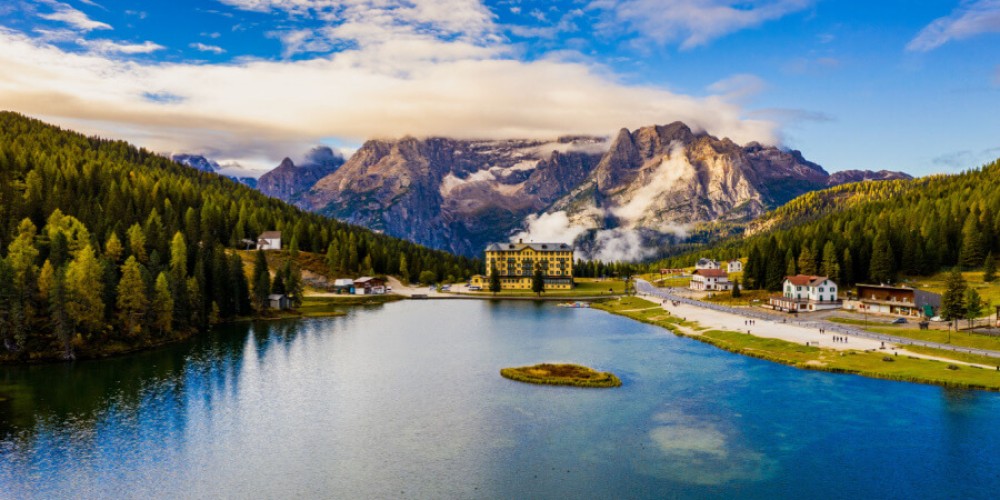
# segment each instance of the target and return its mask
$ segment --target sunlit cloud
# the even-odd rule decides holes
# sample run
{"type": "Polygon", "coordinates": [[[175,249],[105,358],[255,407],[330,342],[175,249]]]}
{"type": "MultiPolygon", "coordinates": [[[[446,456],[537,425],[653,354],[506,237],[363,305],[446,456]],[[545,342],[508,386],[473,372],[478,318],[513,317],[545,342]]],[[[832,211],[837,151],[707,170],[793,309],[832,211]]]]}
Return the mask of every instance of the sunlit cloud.
{"type": "Polygon", "coordinates": [[[55,1],[44,1],[43,3],[51,7],[55,11],[51,13],[43,13],[38,15],[43,19],[65,23],[81,31],[87,32],[95,30],[110,30],[113,28],[108,24],[90,19],[86,14],[64,3],[55,1]]]}
{"type": "Polygon", "coordinates": [[[935,49],[953,40],[962,40],[986,33],[1000,33],[1000,0],[977,0],[964,2],[957,9],[947,16],[936,19],[918,33],[906,46],[907,51],[926,52],[935,49]]]}
{"type": "Polygon", "coordinates": [[[755,0],[751,1],[731,0],[596,0],[590,3],[590,8],[608,12],[607,29],[613,30],[620,25],[644,37],[663,44],[680,42],[680,49],[691,49],[740,30],[757,27],[765,23],[805,9],[812,5],[813,0],[755,0]]]}
{"type": "Polygon", "coordinates": [[[189,47],[197,50],[203,52],[208,52],[216,54],[222,54],[226,52],[225,49],[218,46],[205,44],[198,42],[189,45],[189,47]]]}
{"type": "MultiPolygon", "coordinates": [[[[532,61],[519,60],[517,50],[500,36],[489,12],[472,0],[395,2],[391,0],[222,0],[242,9],[336,19],[292,37],[291,30],[283,32],[284,60],[240,58],[224,63],[135,61],[121,55],[153,52],[164,48],[152,42],[136,44],[98,40],[86,42],[87,52],[67,50],[42,37],[0,28],[0,107],[34,115],[86,133],[125,138],[156,151],[199,153],[261,169],[273,167],[283,157],[332,138],[351,145],[372,137],[445,136],[461,138],[551,138],[566,134],[612,135],[619,129],[682,121],[695,128],[742,143],[754,140],[773,144],[778,138],[774,121],[749,118],[737,100],[748,91],[735,85],[715,88],[707,98],[681,95],[657,86],[624,84],[613,73],[582,58],[542,57],[532,61]]],[[[209,52],[222,48],[193,42],[189,47],[209,52]]],[[[760,83],[744,77],[744,84],[760,83]]]]}
{"type": "Polygon", "coordinates": [[[110,54],[147,54],[165,49],[163,46],[150,41],[146,41],[142,43],[123,43],[105,39],[93,40],[85,40],[81,39],[76,41],[81,45],[95,52],[110,54]]]}

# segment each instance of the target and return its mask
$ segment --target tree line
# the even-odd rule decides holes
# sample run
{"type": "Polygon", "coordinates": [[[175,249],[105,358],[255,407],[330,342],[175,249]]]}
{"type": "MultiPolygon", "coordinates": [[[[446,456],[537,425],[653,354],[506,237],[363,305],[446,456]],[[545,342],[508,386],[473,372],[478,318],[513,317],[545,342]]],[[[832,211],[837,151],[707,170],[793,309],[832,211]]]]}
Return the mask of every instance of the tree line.
{"type": "MultiPolygon", "coordinates": [[[[198,171],[124,142],[82,136],[15,113],[0,112],[0,274],[0,333],[6,352],[27,358],[57,346],[69,356],[82,345],[130,345],[203,328],[214,320],[252,314],[264,288],[248,281],[233,249],[248,249],[263,231],[278,230],[290,249],[325,254],[331,273],[353,276],[359,274],[400,274],[414,279],[429,270],[441,280],[450,275],[463,279],[477,270],[480,262],[437,251],[304,211],[215,174],[198,171]]],[[[288,273],[284,273],[278,288],[287,288],[288,273]]]]}
{"type": "Polygon", "coordinates": [[[806,194],[761,220],[755,234],[729,239],[707,248],[658,262],[662,267],[686,267],[702,256],[724,260],[745,257],[744,286],[751,289],[779,290],[784,276],[798,273],[826,275],[845,286],[861,282],[894,283],[901,276],[926,276],[949,268],[976,269],[993,266],[993,254],[1000,250],[1000,190],[994,189],[1000,174],[999,160],[983,167],[948,176],[935,176],[907,181],[867,182],[806,194]]]}

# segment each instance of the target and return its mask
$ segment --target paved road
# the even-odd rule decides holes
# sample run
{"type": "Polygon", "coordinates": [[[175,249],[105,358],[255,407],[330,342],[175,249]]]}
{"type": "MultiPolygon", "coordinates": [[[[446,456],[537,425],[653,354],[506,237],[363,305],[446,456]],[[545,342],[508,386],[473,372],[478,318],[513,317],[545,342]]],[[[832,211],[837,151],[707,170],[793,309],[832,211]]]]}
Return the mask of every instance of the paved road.
{"type": "Polygon", "coordinates": [[[903,345],[922,346],[951,351],[975,354],[1000,359],[1000,351],[963,347],[957,347],[952,345],[875,333],[846,325],[823,320],[800,320],[755,309],[735,308],[688,298],[671,293],[668,289],[657,288],[644,280],[637,280],[636,285],[637,292],[689,305],[750,318],[780,322],[818,329],[822,329],[833,332],[903,345]]]}

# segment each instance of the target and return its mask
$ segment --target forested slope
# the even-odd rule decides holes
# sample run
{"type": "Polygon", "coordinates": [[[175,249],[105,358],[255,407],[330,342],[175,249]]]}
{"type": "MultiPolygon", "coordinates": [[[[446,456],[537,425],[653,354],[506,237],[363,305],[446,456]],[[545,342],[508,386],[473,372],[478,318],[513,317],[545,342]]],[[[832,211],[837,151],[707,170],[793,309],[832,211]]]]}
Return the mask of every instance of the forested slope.
{"type": "Polygon", "coordinates": [[[126,143],[82,136],[14,113],[0,112],[0,257],[0,358],[34,358],[61,351],[68,357],[112,344],[122,349],[158,342],[204,328],[213,321],[252,314],[248,283],[238,258],[226,251],[267,230],[282,230],[285,246],[323,254],[344,274],[404,274],[415,279],[422,271],[431,270],[439,276],[465,277],[478,269],[478,263],[305,212],[218,175],[197,171],[126,143]]]}
{"type": "Polygon", "coordinates": [[[745,273],[745,286],[778,290],[783,276],[797,272],[830,275],[845,285],[860,282],[893,282],[901,275],[919,276],[956,266],[969,269],[982,266],[989,254],[1000,250],[1000,165],[999,161],[956,175],[940,175],[906,181],[867,182],[842,186],[803,195],[763,217],[748,236],[730,239],[704,249],[660,262],[664,266],[675,267],[690,265],[699,255],[722,259],[748,257],[745,273]]]}

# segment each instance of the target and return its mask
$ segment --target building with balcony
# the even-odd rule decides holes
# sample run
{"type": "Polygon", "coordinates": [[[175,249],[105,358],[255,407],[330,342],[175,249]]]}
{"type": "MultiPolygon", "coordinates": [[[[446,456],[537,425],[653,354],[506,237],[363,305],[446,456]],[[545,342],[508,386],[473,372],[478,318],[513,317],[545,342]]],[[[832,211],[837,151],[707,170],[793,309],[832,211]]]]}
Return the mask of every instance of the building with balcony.
{"type": "Polygon", "coordinates": [[[689,287],[691,290],[702,291],[724,291],[732,289],[732,284],[729,280],[727,271],[719,269],[696,269],[692,274],[689,287]]]}
{"type": "Polygon", "coordinates": [[[856,297],[844,302],[844,309],[875,314],[885,314],[917,318],[921,316],[932,317],[936,314],[941,305],[941,295],[934,293],[902,286],[859,284],[856,287],[856,297]]]}
{"type": "Polygon", "coordinates": [[[797,275],[793,276],[786,276],[782,286],[782,295],[777,297],[771,297],[768,302],[773,309],[788,312],[813,311],[841,308],[841,302],[838,298],[838,289],[837,284],[825,276],[797,275]]]}
{"type": "Polygon", "coordinates": [[[545,290],[567,290],[573,288],[574,247],[561,243],[523,243],[522,239],[517,243],[495,243],[488,245],[485,251],[486,283],[488,287],[488,277],[494,268],[499,275],[502,289],[512,289],[531,290],[535,270],[539,269],[543,272],[545,290]]]}

